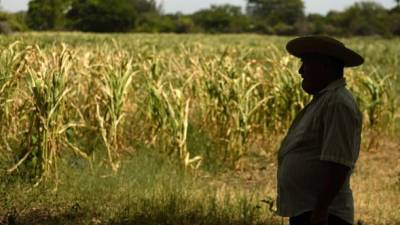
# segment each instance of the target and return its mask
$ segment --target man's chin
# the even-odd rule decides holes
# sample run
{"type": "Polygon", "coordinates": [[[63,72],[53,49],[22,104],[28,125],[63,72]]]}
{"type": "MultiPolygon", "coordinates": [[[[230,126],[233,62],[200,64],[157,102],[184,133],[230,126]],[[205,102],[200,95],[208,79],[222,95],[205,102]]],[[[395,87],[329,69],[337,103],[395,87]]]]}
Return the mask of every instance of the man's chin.
{"type": "Polygon", "coordinates": [[[316,93],[314,89],[303,80],[302,84],[302,88],[307,94],[314,95],[316,93]]]}

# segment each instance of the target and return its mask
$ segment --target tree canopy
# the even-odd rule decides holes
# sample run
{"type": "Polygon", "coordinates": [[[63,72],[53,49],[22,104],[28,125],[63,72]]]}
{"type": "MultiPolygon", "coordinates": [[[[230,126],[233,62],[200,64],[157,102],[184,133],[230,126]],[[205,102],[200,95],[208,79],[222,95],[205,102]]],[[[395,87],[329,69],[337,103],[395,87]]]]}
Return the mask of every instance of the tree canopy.
{"type": "Polygon", "coordinates": [[[214,5],[210,7],[212,8],[201,10],[193,14],[193,21],[198,25],[205,31],[214,33],[218,33],[225,32],[225,33],[240,32],[241,30],[245,30],[248,24],[248,20],[246,16],[242,13],[240,7],[227,4],[223,5],[214,5]]]}
{"type": "Polygon", "coordinates": [[[69,0],[31,0],[28,5],[27,19],[27,23],[30,28],[37,30],[43,30],[62,29],[64,22],[64,13],[68,6],[69,6],[70,2],[69,0]]]}
{"type": "Polygon", "coordinates": [[[136,18],[136,13],[135,9],[129,0],[82,0],[80,1],[74,1],[66,15],[70,22],[70,27],[77,30],[96,32],[125,32],[133,29],[136,18]]]}
{"type": "Polygon", "coordinates": [[[341,25],[346,28],[353,33],[357,35],[365,35],[380,34],[384,35],[389,34],[390,30],[389,21],[389,15],[385,9],[379,4],[374,2],[357,2],[352,6],[347,9],[344,13],[341,25]]]}
{"type": "Polygon", "coordinates": [[[301,0],[248,0],[247,11],[249,15],[261,20],[265,20],[269,25],[275,25],[279,23],[284,23],[290,25],[295,25],[296,21],[300,20],[304,18],[304,2],[301,0]]]}
{"type": "Polygon", "coordinates": [[[285,35],[321,34],[332,35],[380,35],[385,36],[400,35],[400,0],[395,0],[396,6],[388,10],[378,3],[372,2],[358,2],[342,11],[329,11],[327,15],[313,14],[305,15],[303,0],[247,0],[247,6],[245,12],[238,6],[228,4],[222,5],[214,5],[209,8],[200,10],[191,14],[163,14],[156,0],[30,0],[27,13],[8,15],[9,21],[22,21],[21,28],[26,24],[33,30],[74,30],[96,32],[169,32],[183,33],[194,32],[219,33],[228,33],[251,32],[268,34],[285,35]]]}

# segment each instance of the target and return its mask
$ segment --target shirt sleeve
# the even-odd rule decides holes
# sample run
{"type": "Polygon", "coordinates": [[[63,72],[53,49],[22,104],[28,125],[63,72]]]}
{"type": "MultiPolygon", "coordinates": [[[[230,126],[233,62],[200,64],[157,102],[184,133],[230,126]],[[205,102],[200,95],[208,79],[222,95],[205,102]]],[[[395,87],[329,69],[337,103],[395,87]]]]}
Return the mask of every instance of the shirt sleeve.
{"type": "Polygon", "coordinates": [[[320,160],[333,162],[344,165],[350,168],[353,168],[358,157],[359,153],[361,136],[361,127],[362,125],[361,116],[349,106],[343,103],[334,102],[329,104],[324,113],[323,120],[322,148],[321,151],[320,160]]]}

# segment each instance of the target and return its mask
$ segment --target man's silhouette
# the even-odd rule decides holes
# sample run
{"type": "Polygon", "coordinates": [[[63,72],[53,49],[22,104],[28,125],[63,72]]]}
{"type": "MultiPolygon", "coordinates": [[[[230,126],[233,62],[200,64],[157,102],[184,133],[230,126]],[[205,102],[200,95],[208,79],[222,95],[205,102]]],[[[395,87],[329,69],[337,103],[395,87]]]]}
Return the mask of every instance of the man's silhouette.
{"type": "Polygon", "coordinates": [[[301,59],[302,63],[299,72],[302,78],[302,87],[304,91],[313,96],[312,100],[296,117],[281,144],[278,157],[278,195],[277,202],[279,215],[289,217],[290,225],[317,225],[330,225],[353,224],[354,220],[354,209],[352,193],[350,186],[350,175],[358,158],[360,145],[362,121],[362,116],[355,101],[350,93],[346,88],[346,83],[343,75],[344,67],[354,67],[362,64],[364,60],[359,54],[347,48],[340,42],[332,38],[321,36],[307,36],[291,40],[286,47],[289,53],[301,59]]]}

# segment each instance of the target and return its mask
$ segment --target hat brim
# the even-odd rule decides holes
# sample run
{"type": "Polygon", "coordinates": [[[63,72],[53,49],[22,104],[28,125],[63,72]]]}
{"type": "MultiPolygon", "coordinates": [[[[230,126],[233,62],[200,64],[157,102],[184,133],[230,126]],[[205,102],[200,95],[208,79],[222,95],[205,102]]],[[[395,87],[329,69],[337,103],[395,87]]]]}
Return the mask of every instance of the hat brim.
{"type": "Polygon", "coordinates": [[[342,43],[335,40],[334,39],[309,36],[310,37],[300,37],[292,40],[287,43],[286,47],[287,51],[291,54],[301,59],[304,55],[311,54],[316,54],[329,56],[337,59],[343,62],[344,67],[353,67],[358,66],[364,63],[364,58],[352,50],[345,47],[342,43]]]}

